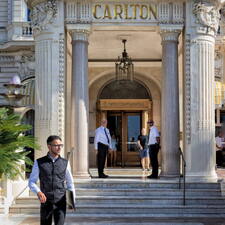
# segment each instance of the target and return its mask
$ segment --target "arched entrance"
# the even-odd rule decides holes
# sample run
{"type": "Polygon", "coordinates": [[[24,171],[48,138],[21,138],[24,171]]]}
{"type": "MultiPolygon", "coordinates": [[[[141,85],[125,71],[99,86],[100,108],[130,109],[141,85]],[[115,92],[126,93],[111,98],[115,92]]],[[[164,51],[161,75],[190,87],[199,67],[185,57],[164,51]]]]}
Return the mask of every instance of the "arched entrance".
{"type": "Polygon", "coordinates": [[[136,146],[136,143],[142,127],[146,128],[147,124],[147,120],[152,117],[152,99],[151,94],[144,85],[136,81],[121,80],[123,81],[113,81],[104,86],[100,93],[98,97],[98,101],[97,106],[98,111],[96,120],[99,127],[101,119],[106,118],[108,119],[108,125],[110,132],[116,136],[117,142],[117,158],[116,165],[124,167],[127,166],[139,166],[140,162],[139,157],[139,151],[136,146]]]}

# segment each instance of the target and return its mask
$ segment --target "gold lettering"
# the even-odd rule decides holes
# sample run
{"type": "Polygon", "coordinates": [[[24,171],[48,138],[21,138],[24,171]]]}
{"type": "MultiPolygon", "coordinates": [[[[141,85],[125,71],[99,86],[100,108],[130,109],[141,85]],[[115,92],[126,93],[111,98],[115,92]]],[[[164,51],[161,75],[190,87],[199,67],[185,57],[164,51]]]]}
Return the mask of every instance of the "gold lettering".
{"type": "Polygon", "coordinates": [[[132,19],[132,17],[129,17],[128,13],[129,15],[128,6],[127,4],[124,5],[125,9],[125,19],[132,19]]]}
{"type": "Polygon", "coordinates": [[[134,5],[132,5],[134,4],[130,5],[130,7],[133,7],[133,18],[131,19],[137,19],[137,8],[140,6],[138,4],[134,5]]]}
{"type": "Polygon", "coordinates": [[[150,4],[149,7],[149,19],[153,18],[151,17],[153,14],[154,19],[157,19],[157,5],[156,4],[152,5],[154,4],[150,4]]]}
{"type": "Polygon", "coordinates": [[[109,5],[106,4],[105,6],[104,15],[103,19],[108,18],[108,19],[112,19],[111,13],[110,10],[109,5]]]}
{"type": "Polygon", "coordinates": [[[101,8],[101,5],[98,5],[98,4],[94,6],[93,9],[93,15],[95,19],[101,19],[101,15],[99,18],[97,15],[97,8],[101,8]]]}
{"type": "Polygon", "coordinates": [[[117,15],[118,16],[121,18],[119,19],[123,19],[122,15],[123,11],[122,5],[120,5],[116,4],[114,8],[114,19],[117,19],[117,15]]]}
{"type": "Polygon", "coordinates": [[[140,18],[143,19],[147,19],[148,17],[148,7],[145,5],[141,5],[140,12],[140,18]],[[144,12],[145,10],[145,14],[144,16],[144,12]]]}

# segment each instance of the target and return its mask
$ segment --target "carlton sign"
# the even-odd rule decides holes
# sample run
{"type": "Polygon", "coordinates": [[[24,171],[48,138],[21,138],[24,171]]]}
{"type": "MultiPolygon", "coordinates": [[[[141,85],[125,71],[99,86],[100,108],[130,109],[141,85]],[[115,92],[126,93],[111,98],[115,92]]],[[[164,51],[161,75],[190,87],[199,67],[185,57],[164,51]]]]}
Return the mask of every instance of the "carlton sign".
{"type": "Polygon", "coordinates": [[[137,20],[135,21],[149,20],[153,22],[157,20],[157,14],[158,12],[157,5],[153,3],[146,4],[146,3],[141,4],[129,3],[109,3],[105,3],[101,2],[99,3],[94,3],[92,6],[92,14],[93,22],[96,21],[102,21],[100,20],[106,21],[106,20],[111,22],[114,21],[123,20],[128,21],[137,20]]]}

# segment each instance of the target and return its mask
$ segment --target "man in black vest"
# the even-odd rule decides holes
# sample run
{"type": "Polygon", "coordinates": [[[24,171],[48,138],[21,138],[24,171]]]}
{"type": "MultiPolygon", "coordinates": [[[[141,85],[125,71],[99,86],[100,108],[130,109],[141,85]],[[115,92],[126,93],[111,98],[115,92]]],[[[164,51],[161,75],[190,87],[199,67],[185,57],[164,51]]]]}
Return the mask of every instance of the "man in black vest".
{"type": "Polygon", "coordinates": [[[41,215],[41,225],[52,225],[52,217],[54,217],[54,225],[63,225],[65,220],[66,210],[66,189],[73,191],[75,199],[75,191],[70,166],[67,159],[60,157],[60,151],[63,146],[61,138],[58,136],[49,136],[47,140],[47,144],[49,151],[47,155],[39,159],[35,160],[33,168],[29,180],[29,186],[31,190],[36,193],[40,201],[41,205],[40,213],[41,215]],[[39,177],[40,183],[40,189],[36,184],[39,177]]]}

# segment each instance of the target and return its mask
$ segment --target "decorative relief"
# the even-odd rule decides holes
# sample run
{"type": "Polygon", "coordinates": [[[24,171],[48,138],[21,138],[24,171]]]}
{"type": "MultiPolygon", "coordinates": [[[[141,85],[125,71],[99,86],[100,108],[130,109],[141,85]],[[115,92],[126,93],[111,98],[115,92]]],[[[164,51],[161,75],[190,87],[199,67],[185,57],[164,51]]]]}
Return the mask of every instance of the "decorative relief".
{"type": "Polygon", "coordinates": [[[219,81],[221,81],[223,73],[223,56],[219,50],[216,50],[215,53],[215,79],[219,81]]]}
{"type": "Polygon", "coordinates": [[[190,62],[190,35],[186,35],[185,48],[185,102],[185,131],[187,144],[190,144],[191,142],[191,81],[190,62]]]}
{"type": "Polygon", "coordinates": [[[161,38],[162,36],[162,41],[173,41],[178,42],[178,38],[181,32],[181,28],[180,30],[173,29],[175,30],[171,29],[170,30],[166,29],[161,29],[160,32],[161,38]]]}
{"type": "Polygon", "coordinates": [[[17,67],[19,68],[18,72],[22,80],[28,77],[35,76],[35,58],[34,54],[30,55],[25,55],[19,56],[18,62],[17,60],[19,66],[17,67]]]}
{"type": "Polygon", "coordinates": [[[82,23],[91,23],[92,16],[91,13],[91,5],[90,1],[85,0],[81,1],[82,0],[78,0],[71,2],[67,2],[66,5],[66,22],[67,24],[82,23]]]}
{"type": "Polygon", "coordinates": [[[219,30],[219,34],[223,36],[225,35],[225,7],[222,7],[220,10],[220,14],[221,18],[220,19],[219,30]]]}
{"type": "Polygon", "coordinates": [[[72,38],[72,40],[75,41],[88,41],[88,37],[90,32],[88,31],[90,30],[84,29],[73,29],[75,30],[71,30],[71,33],[70,31],[72,38]]]}
{"type": "Polygon", "coordinates": [[[58,115],[58,133],[60,137],[64,140],[64,81],[64,76],[65,58],[65,51],[64,36],[62,33],[61,36],[59,40],[59,96],[58,115]]]}
{"type": "Polygon", "coordinates": [[[13,56],[6,56],[0,55],[0,65],[5,65],[3,66],[14,64],[15,62],[15,57],[13,56]]]}
{"type": "Polygon", "coordinates": [[[203,26],[204,29],[205,27],[207,32],[212,31],[215,33],[217,33],[219,22],[220,17],[219,8],[216,7],[208,4],[197,1],[194,5],[193,8],[193,12],[196,18],[196,23],[197,23],[203,26]]]}
{"type": "Polygon", "coordinates": [[[57,5],[56,0],[50,0],[47,2],[41,3],[32,8],[30,18],[31,16],[31,23],[32,27],[35,32],[44,30],[48,29],[48,25],[52,23],[54,23],[53,22],[57,15],[57,5]]]}

